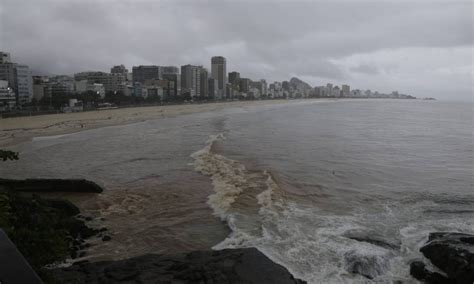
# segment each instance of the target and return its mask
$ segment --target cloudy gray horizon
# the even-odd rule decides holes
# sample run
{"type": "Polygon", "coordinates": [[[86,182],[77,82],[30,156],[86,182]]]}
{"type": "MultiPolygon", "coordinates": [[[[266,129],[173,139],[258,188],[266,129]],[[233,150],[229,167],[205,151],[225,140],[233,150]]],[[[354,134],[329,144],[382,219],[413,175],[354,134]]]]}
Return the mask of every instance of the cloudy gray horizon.
{"type": "Polygon", "coordinates": [[[135,65],[173,65],[196,64],[210,68],[210,56],[221,55],[227,58],[227,71],[239,71],[241,75],[255,80],[263,78],[269,82],[287,80],[294,76],[316,86],[328,83],[349,84],[353,88],[377,90],[383,92],[397,91],[421,97],[433,97],[446,100],[473,100],[473,2],[431,1],[283,1],[118,1],[1,0],[0,5],[0,50],[10,52],[13,60],[30,66],[37,74],[71,74],[82,71],[109,71],[113,65],[123,64],[130,70],[135,65]]]}

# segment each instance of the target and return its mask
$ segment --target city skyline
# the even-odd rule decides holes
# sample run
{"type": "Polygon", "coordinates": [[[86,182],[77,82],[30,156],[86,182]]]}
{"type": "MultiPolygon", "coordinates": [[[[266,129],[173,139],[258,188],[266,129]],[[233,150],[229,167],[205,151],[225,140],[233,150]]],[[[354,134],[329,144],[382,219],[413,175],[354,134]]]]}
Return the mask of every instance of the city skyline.
{"type": "Polygon", "coordinates": [[[285,80],[292,77],[298,77],[314,86],[331,82],[358,86],[362,89],[375,89],[385,92],[397,90],[421,97],[433,96],[441,99],[470,100],[472,93],[472,20],[469,2],[452,3],[444,2],[395,3],[387,2],[372,4],[364,2],[280,2],[270,5],[260,1],[251,4],[244,2],[213,2],[204,9],[197,4],[182,1],[153,3],[145,1],[133,6],[131,2],[90,2],[70,1],[47,6],[48,1],[7,1],[0,3],[3,19],[2,38],[0,49],[14,54],[15,62],[29,65],[35,73],[70,74],[86,70],[107,71],[112,66],[122,63],[128,67],[140,65],[203,65],[209,68],[206,58],[219,54],[227,58],[227,71],[235,70],[250,78],[265,78],[269,82],[285,80]],[[17,14],[25,4],[32,8],[17,14]]]}

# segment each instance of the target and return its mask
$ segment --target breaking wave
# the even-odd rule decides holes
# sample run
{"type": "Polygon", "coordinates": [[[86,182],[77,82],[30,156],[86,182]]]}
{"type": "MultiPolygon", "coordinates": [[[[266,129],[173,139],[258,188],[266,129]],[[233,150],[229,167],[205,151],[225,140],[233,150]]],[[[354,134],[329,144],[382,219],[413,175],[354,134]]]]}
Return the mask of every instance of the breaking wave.
{"type": "MultiPolygon", "coordinates": [[[[226,222],[231,231],[227,238],[212,248],[219,250],[227,248],[256,247],[275,262],[284,266],[296,277],[312,283],[383,282],[412,282],[407,264],[415,258],[419,257],[418,249],[426,240],[427,235],[435,228],[442,230],[458,231],[467,225],[446,215],[441,228],[439,218],[416,220],[412,217],[425,214],[426,210],[435,208],[442,209],[435,202],[423,200],[410,203],[401,201],[382,199],[352,196],[344,196],[343,203],[351,203],[353,210],[337,214],[322,208],[301,196],[293,195],[283,190],[269,171],[263,170],[251,170],[241,163],[214,152],[213,148],[216,142],[226,140],[223,134],[211,135],[204,148],[191,155],[195,170],[211,178],[214,192],[208,198],[208,203],[217,217],[226,222]]],[[[341,205],[329,199],[326,204],[341,205]]],[[[472,222],[468,226],[474,226],[472,222]]]]}

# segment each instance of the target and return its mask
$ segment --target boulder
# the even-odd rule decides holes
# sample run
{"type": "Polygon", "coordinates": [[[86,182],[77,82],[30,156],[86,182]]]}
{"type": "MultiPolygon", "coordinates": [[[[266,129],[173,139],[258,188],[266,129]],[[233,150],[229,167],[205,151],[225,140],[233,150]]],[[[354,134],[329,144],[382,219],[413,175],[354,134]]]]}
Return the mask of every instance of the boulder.
{"type": "Polygon", "coordinates": [[[80,192],[101,193],[103,190],[99,185],[91,181],[83,179],[27,179],[23,180],[7,179],[0,179],[0,188],[3,187],[14,191],[33,192],[80,192]]]}
{"type": "Polygon", "coordinates": [[[449,283],[449,279],[440,273],[434,272],[429,271],[424,263],[420,261],[415,261],[410,264],[410,274],[415,278],[426,283],[437,284],[449,283]]]}
{"type": "Polygon", "coordinates": [[[123,260],[74,264],[70,267],[56,269],[51,271],[57,280],[62,283],[194,283],[305,283],[304,281],[294,278],[284,267],[273,262],[255,248],[247,248],[243,249],[229,249],[217,251],[197,251],[185,254],[169,255],[158,255],[150,254],[123,260]]]}
{"type": "Polygon", "coordinates": [[[426,258],[428,258],[433,264],[444,272],[453,283],[474,283],[474,235],[460,233],[444,232],[438,232],[436,233],[430,233],[428,242],[420,250],[426,258]]]}

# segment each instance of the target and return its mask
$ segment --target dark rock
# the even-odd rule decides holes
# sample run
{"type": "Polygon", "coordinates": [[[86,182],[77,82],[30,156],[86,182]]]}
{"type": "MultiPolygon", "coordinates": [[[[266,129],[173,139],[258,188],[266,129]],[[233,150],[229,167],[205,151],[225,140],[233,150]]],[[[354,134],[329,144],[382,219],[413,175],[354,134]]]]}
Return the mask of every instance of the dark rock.
{"type": "Polygon", "coordinates": [[[426,267],[424,263],[420,261],[415,261],[410,264],[410,274],[415,278],[421,281],[425,281],[426,283],[439,284],[445,283],[449,283],[449,279],[441,274],[436,272],[432,272],[426,269],[426,267]]]}
{"type": "Polygon", "coordinates": [[[47,199],[46,201],[48,204],[48,206],[55,208],[59,210],[67,216],[74,216],[80,213],[80,209],[71,202],[67,200],[61,199],[47,199]]]}
{"type": "Polygon", "coordinates": [[[76,242],[83,242],[82,238],[83,239],[85,239],[95,235],[99,232],[98,231],[94,229],[87,226],[83,221],[74,218],[70,218],[62,221],[60,225],[61,227],[66,229],[70,235],[74,237],[76,242]]]}
{"type": "Polygon", "coordinates": [[[14,191],[33,192],[82,192],[101,193],[103,190],[99,185],[91,181],[83,179],[28,179],[24,180],[4,179],[0,179],[0,186],[14,191]]]}
{"type": "Polygon", "coordinates": [[[102,241],[106,242],[104,241],[110,241],[111,239],[111,237],[107,235],[106,235],[102,237],[102,241]]]}
{"type": "Polygon", "coordinates": [[[420,250],[426,258],[428,258],[433,264],[446,273],[449,279],[454,283],[474,283],[474,235],[459,233],[442,233],[439,232],[435,233],[430,233],[428,242],[420,250]]]}
{"type": "Polygon", "coordinates": [[[64,283],[114,283],[118,282],[135,283],[260,283],[306,283],[303,281],[295,278],[283,267],[273,262],[255,248],[248,248],[244,249],[232,249],[217,251],[203,251],[174,255],[145,255],[125,260],[76,264],[67,268],[56,269],[51,271],[57,280],[64,283]]]}

